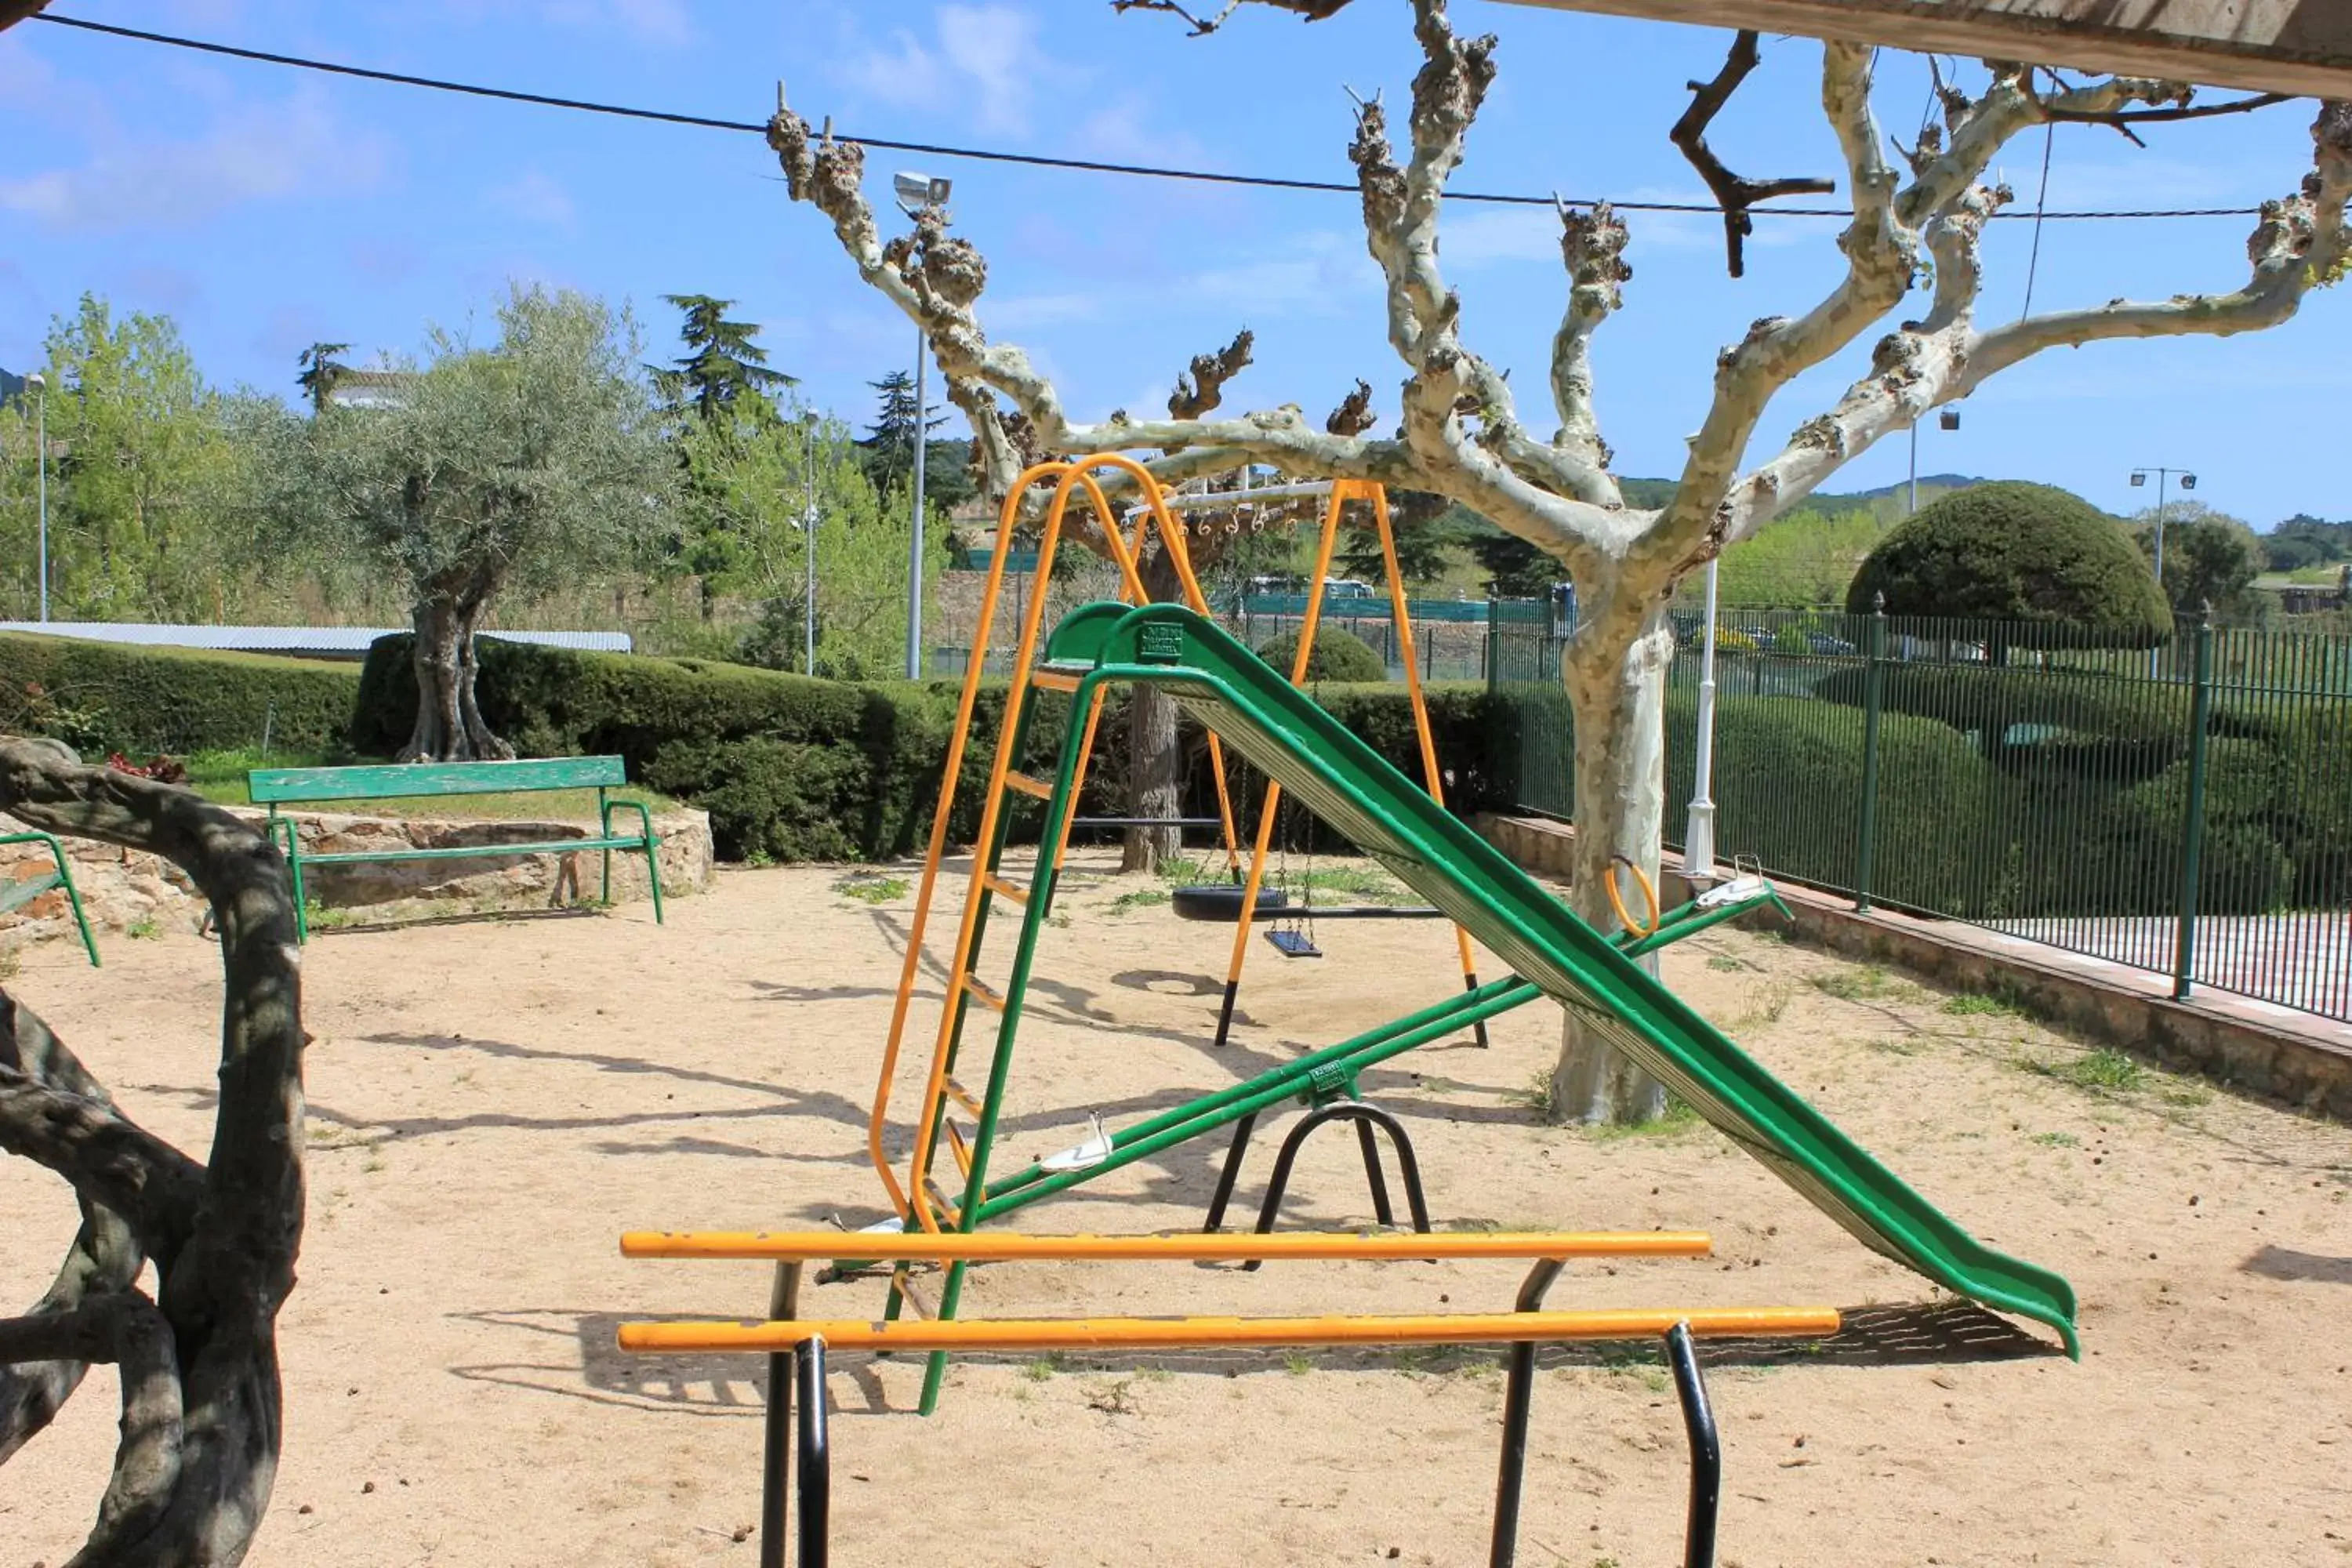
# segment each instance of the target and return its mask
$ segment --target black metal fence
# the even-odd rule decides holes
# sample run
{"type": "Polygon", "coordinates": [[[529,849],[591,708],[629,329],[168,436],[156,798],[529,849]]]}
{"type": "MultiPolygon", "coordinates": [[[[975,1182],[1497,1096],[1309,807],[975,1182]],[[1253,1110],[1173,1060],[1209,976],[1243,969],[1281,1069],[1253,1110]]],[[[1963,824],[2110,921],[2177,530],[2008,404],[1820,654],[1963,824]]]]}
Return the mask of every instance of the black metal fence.
{"type": "MultiPolygon", "coordinates": [[[[2294,632],[2186,630],[2158,648],[2113,648],[2079,627],[1796,612],[1727,612],[1717,627],[1713,794],[1719,855],[1752,854],[1775,874],[1873,902],[1957,920],[2172,976],[2177,995],[2198,983],[2352,1022],[2352,638],[2294,632]]],[[[1520,709],[1519,801],[1545,814],[1573,816],[1572,726],[1557,677],[1568,628],[1547,605],[1497,605],[1488,631],[1490,684],[1520,709]]],[[[1684,616],[1667,700],[1668,832],[1677,843],[1693,791],[1702,624],[1684,616]]]]}

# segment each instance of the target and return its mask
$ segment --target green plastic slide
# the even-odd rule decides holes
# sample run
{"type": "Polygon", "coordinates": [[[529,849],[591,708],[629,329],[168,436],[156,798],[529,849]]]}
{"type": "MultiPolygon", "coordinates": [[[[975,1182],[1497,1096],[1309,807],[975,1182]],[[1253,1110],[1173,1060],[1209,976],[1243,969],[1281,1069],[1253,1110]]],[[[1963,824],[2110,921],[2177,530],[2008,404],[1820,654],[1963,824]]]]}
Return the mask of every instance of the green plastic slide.
{"type": "Polygon", "coordinates": [[[1053,633],[1045,656],[1049,666],[1087,678],[1078,701],[1097,684],[1155,684],[1241,754],[1547,993],[1608,1037],[1714,1125],[1870,1247],[1961,1295],[2055,1328],[2070,1353],[2079,1355],[2074,1292],[2062,1276],[1990,1249],[1946,1217],[1697,1014],[1242,644],[1181,605],[1094,604],[1074,610],[1053,633]]]}

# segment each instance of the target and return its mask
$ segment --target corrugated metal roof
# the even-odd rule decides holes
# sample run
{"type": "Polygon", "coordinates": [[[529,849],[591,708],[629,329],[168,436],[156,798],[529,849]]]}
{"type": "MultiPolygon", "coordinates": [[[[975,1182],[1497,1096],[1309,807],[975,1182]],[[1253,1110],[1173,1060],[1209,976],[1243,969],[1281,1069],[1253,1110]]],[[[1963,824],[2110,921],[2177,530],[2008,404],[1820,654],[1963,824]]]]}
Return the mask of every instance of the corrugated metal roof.
{"type": "MultiPolygon", "coordinates": [[[[143,646],[352,658],[362,656],[375,639],[410,628],[267,626],[10,621],[0,623],[0,632],[37,634],[143,646]]],[[[589,651],[632,652],[631,635],[622,632],[500,630],[483,630],[482,637],[589,651]]]]}

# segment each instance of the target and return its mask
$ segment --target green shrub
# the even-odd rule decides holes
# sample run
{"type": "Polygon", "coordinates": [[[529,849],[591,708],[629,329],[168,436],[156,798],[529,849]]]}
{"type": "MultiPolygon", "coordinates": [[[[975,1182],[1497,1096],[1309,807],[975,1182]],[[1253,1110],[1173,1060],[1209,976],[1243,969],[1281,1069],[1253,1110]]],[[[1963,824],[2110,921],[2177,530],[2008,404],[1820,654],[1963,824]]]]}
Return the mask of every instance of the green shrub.
{"type": "MultiPolygon", "coordinates": [[[[1857,616],[1871,613],[1882,594],[1887,614],[2040,624],[2070,645],[2082,646],[2084,628],[2105,646],[2147,647],[2161,641],[2172,632],[2172,614],[2132,539],[2113,519],[2071,493],[2046,486],[2003,480],[1954,491],[1933,502],[1892,530],[1864,562],[1848,592],[1847,609],[1857,616]]],[[[2036,634],[2022,627],[2011,646],[2038,646],[2036,634]]]]}
{"type": "MultiPolygon", "coordinates": [[[[1863,784],[1863,715],[1856,710],[1800,698],[1769,698],[1720,703],[1717,710],[1716,763],[1712,792],[1717,808],[1716,839],[1720,856],[1752,855],[1788,876],[1837,889],[1852,889],[1857,877],[1863,784]]],[[[1880,902],[1951,913],[1975,913],[2007,874],[2005,845],[1989,866],[1971,840],[1998,819],[2000,777],[1958,732],[1933,721],[1890,714],[1881,721],[1879,791],[1871,891],[1880,902]]],[[[1688,800],[1693,781],[1696,694],[1672,690],[1666,701],[1670,803],[1688,800]]]]}
{"type": "Polygon", "coordinates": [[[360,684],[360,672],[349,664],[189,649],[134,647],[33,634],[0,634],[0,726],[13,732],[52,736],[95,758],[113,750],[138,756],[258,746],[267,726],[273,749],[312,752],[336,750],[344,739],[360,684]]]}
{"type": "MultiPolygon", "coordinates": [[[[918,851],[927,837],[961,689],[942,683],[856,686],[710,661],[609,655],[485,641],[478,690],[486,719],[527,755],[620,753],[635,779],[710,811],[718,852],[726,858],[880,858],[918,851]]],[[[1509,804],[1507,755],[1495,739],[1515,733],[1508,708],[1473,686],[1434,686],[1427,695],[1451,805],[1465,812],[1509,804]]],[[[381,753],[397,747],[412,724],[415,690],[407,635],[380,639],[368,658],[351,739],[359,750],[381,753]]],[[[1402,685],[1323,687],[1323,704],[1409,776],[1421,777],[1420,751],[1402,685]]],[[[979,692],[950,836],[960,845],[975,838],[1007,689],[992,682],[979,692]]],[[[1079,814],[1123,815],[1126,692],[1106,702],[1079,814]]],[[[1071,701],[1050,694],[1037,700],[1017,766],[1037,776],[1051,777],[1067,735],[1071,701]]],[[[1191,725],[1187,816],[1213,816],[1216,803],[1201,731],[1191,725]]],[[[1043,803],[1008,795],[1008,833],[1015,843],[1034,840],[1043,803]]],[[[1245,838],[1265,780],[1235,761],[1229,763],[1245,838]]],[[[1318,847],[1338,848],[1336,838],[1316,835],[1318,847]]]]}
{"type": "MultiPolygon", "coordinates": [[[[1307,679],[1309,683],[1381,682],[1386,679],[1387,668],[1381,656],[1361,638],[1340,627],[1319,627],[1308,662],[1307,679]]],[[[1258,648],[1259,655],[1287,678],[1296,659],[1299,634],[1293,632],[1275,638],[1258,648]]]]}

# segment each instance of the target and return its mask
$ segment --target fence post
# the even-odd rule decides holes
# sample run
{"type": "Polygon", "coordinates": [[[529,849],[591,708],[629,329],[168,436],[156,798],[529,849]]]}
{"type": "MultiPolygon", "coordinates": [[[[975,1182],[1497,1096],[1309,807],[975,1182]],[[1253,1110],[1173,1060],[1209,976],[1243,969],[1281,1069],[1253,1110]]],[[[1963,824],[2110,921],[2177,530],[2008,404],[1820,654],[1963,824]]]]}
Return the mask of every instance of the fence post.
{"type": "Polygon", "coordinates": [[[2187,1000],[2191,994],[2200,890],[2209,728],[2213,688],[2213,629],[2211,605],[2208,601],[2196,637],[2190,750],[2180,875],[2173,998],[2187,1000]]]}
{"type": "Polygon", "coordinates": [[[1488,692],[1495,692],[1499,688],[1499,595],[1490,591],[1486,605],[1486,626],[1485,649],[1486,678],[1488,692]]]}
{"type": "Polygon", "coordinates": [[[1870,910],[1877,810],[1881,700],[1886,621],[1884,593],[1876,595],[1868,629],[1864,697],[1864,764],[1855,882],[1855,906],[1858,912],[1870,910]]]}

